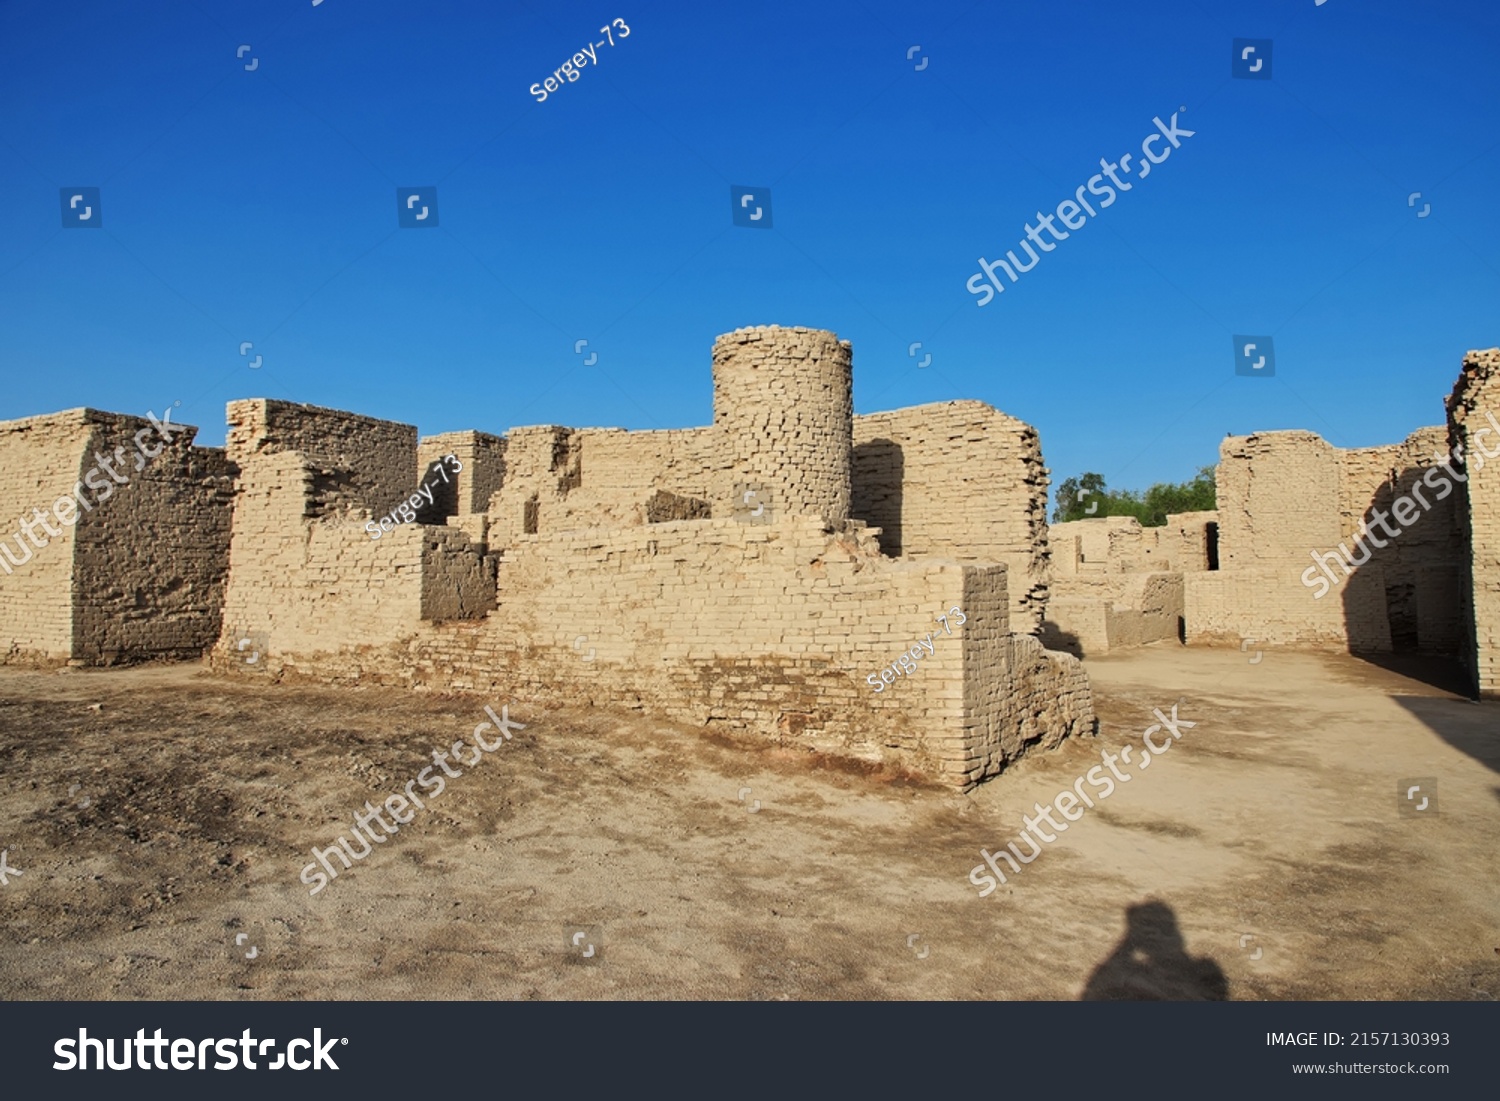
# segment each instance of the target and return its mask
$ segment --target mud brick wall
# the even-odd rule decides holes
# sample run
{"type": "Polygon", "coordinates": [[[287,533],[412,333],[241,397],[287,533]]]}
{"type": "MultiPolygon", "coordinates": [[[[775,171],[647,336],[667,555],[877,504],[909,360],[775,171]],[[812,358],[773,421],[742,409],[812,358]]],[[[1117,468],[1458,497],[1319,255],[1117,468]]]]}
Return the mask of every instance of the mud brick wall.
{"type": "Polygon", "coordinates": [[[220,649],[232,649],[243,635],[264,636],[272,653],[384,646],[411,635],[421,621],[424,527],[405,523],[374,541],[363,527],[369,512],[316,516],[316,499],[322,471],[296,450],[253,455],[240,467],[220,649]]]}
{"type": "Polygon", "coordinates": [[[1221,573],[1188,580],[1187,614],[1190,639],[1226,641],[1238,635],[1278,644],[1336,645],[1361,653],[1400,650],[1453,651],[1461,639],[1455,580],[1459,561],[1453,491],[1442,501],[1422,480],[1446,453],[1443,430],[1424,427],[1399,444],[1373,448],[1338,450],[1310,432],[1273,432],[1224,440],[1218,474],[1221,573]],[[1405,495],[1429,505],[1393,539],[1378,530],[1360,546],[1355,539],[1377,508],[1388,514],[1393,501],[1405,495]],[[1321,598],[1301,581],[1305,571],[1316,564],[1313,554],[1340,553],[1341,544],[1359,562],[1350,578],[1329,558],[1329,566],[1340,582],[1321,598]]]}
{"type": "MultiPolygon", "coordinates": [[[[32,528],[39,541],[48,540],[40,549],[20,534],[19,520],[40,509],[57,530],[57,522],[50,517],[55,500],[71,493],[95,461],[89,451],[92,410],[74,409],[54,414],[0,422],[0,549],[0,640],[0,662],[64,661],[73,656],[73,591],[72,584],[74,528],[63,526],[59,537],[49,537],[39,525],[32,528]]],[[[85,497],[92,502],[94,494],[85,486],[85,497]]]]}
{"type": "Polygon", "coordinates": [[[226,408],[227,425],[226,452],[229,459],[242,469],[257,455],[299,451],[317,473],[315,498],[321,510],[331,513],[365,507],[377,518],[416,491],[417,429],[412,426],[304,404],[262,399],[231,401],[226,408]]]}
{"type": "Polygon", "coordinates": [[[1485,453],[1500,450],[1500,432],[1493,427],[1500,418],[1500,347],[1468,352],[1447,404],[1450,443],[1463,446],[1466,492],[1458,511],[1458,525],[1467,551],[1459,577],[1466,598],[1463,609],[1463,649],[1480,698],[1500,699],[1500,454],[1486,460],[1485,453]]]}
{"type": "Polygon", "coordinates": [[[324,491],[331,475],[349,485],[352,472],[328,470],[295,450],[255,454],[239,471],[230,554],[230,580],[226,594],[218,657],[232,662],[239,638],[251,637],[272,654],[388,647],[412,636],[425,619],[463,619],[480,617],[494,606],[494,564],[460,527],[403,523],[373,540],[364,525],[373,518],[369,509],[329,510],[324,491]]]}
{"type": "Polygon", "coordinates": [[[545,515],[547,531],[574,526],[562,521],[569,508],[568,495],[581,485],[581,450],[574,430],[558,426],[535,426],[511,429],[506,438],[506,464],[501,489],[492,499],[488,515],[491,545],[502,547],[511,545],[523,536],[541,531],[545,515]]]}
{"type": "Polygon", "coordinates": [[[1051,524],[1048,530],[1053,596],[1061,591],[1067,577],[1086,575],[1199,570],[1208,569],[1208,525],[1217,524],[1217,511],[1169,514],[1165,526],[1144,527],[1133,517],[1106,517],[1051,524]]]}
{"type": "Polygon", "coordinates": [[[1046,515],[1049,479],[1035,429],[979,401],[955,401],[855,417],[851,516],[881,529],[880,546],[891,556],[939,556],[964,561],[1002,562],[1008,566],[1012,624],[1017,632],[1036,633],[1045,607],[1048,541],[1046,515]]]}
{"type": "Polygon", "coordinates": [[[817,515],[835,527],[849,519],[852,434],[852,356],[850,344],[829,331],[764,326],[740,329],[718,337],[713,346],[714,422],[727,453],[733,486],[718,488],[713,514],[728,515],[739,505],[740,485],[766,496],[776,516],[817,515]]]}
{"type": "Polygon", "coordinates": [[[145,438],[148,447],[163,449],[137,472],[129,456],[137,456],[133,438],[151,422],[135,416],[95,413],[83,464],[91,470],[96,452],[109,456],[122,446],[128,455],[119,472],[131,480],[78,519],[74,562],[74,658],[93,663],[148,659],[188,659],[200,657],[218,639],[228,570],[233,500],[233,471],[222,450],[192,447],[197,429],[186,425],[166,444],[153,432],[145,438]]]}
{"type": "Polygon", "coordinates": [[[960,629],[963,633],[964,665],[962,737],[948,747],[944,762],[948,774],[958,786],[967,787],[1002,771],[1007,764],[1033,749],[1053,749],[1066,737],[1092,733],[1096,723],[1087,678],[1080,663],[1073,655],[1049,652],[1034,636],[1007,631],[1009,601],[1006,589],[1006,567],[965,567],[962,608],[968,620],[960,629]]]}
{"type": "Polygon", "coordinates": [[[1200,571],[1210,569],[1209,550],[1211,539],[1217,547],[1218,511],[1211,510],[1179,514],[1168,514],[1166,526],[1152,529],[1156,534],[1155,559],[1148,555],[1152,568],[1157,570],[1200,571]]]}
{"type": "Polygon", "coordinates": [[[1178,572],[1134,572],[1076,576],[1056,580],[1049,600],[1042,638],[1048,647],[1087,657],[1099,656],[1114,650],[1137,647],[1154,642],[1179,641],[1185,618],[1183,574],[1178,572]]]}
{"type": "Polygon", "coordinates": [[[495,607],[496,587],[496,560],[482,551],[460,528],[422,527],[424,540],[421,573],[421,618],[428,621],[449,621],[481,618],[495,607]]]}
{"type": "Polygon", "coordinates": [[[966,788],[1030,748],[1093,729],[1082,673],[1067,655],[1046,655],[1032,639],[1009,642],[1003,566],[890,562],[863,526],[829,534],[821,517],[789,517],[767,525],[716,519],[527,536],[506,551],[499,573],[499,607],[482,624],[425,626],[403,647],[272,653],[279,671],[327,680],[351,675],[397,684],[489,690],[539,699],[645,709],[677,721],[818,751],[908,766],[966,788]],[[867,680],[931,633],[934,652],[878,694],[867,680]],[[947,635],[937,617],[957,606],[970,618],[947,635]]]}
{"type": "Polygon", "coordinates": [[[458,431],[422,438],[418,445],[417,488],[431,484],[434,490],[433,516],[423,518],[436,523],[449,516],[465,516],[488,513],[491,497],[502,487],[505,471],[506,438],[476,431],[458,431]],[[435,471],[436,465],[450,453],[458,459],[462,469],[455,475],[451,463],[445,465],[447,480],[435,471]]]}
{"type": "MultiPolygon", "coordinates": [[[[1419,519],[1410,524],[1392,521],[1402,532],[1395,540],[1376,529],[1382,548],[1367,540],[1372,555],[1370,565],[1381,573],[1386,628],[1393,650],[1457,653],[1462,647],[1463,598],[1459,587],[1463,558],[1459,516],[1464,486],[1446,479],[1452,487],[1443,499],[1422,478],[1448,454],[1448,432],[1440,426],[1418,429],[1398,445],[1337,451],[1340,467],[1339,516],[1343,543],[1359,558],[1365,553],[1355,545],[1354,536],[1375,519],[1375,508],[1389,515],[1395,499],[1409,497],[1419,519]]],[[[1356,648],[1365,640],[1351,634],[1350,644],[1356,648]]]]}
{"type": "Polygon", "coordinates": [[[0,540],[22,564],[0,571],[0,660],[112,662],[124,660],[197,657],[218,636],[228,558],[232,478],[222,451],[192,447],[196,429],[183,425],[169,444],[161,440],[145,418],[84,409],[0,424],[0,499],[28,515],[40,508],[60,535],[48,537],[39,525],[35,530],[48,541],[27,560],[15,544],[13,523],[0,540]],[[150,463],[138,454],[134,436],[145,428],[145,446],[163,449],[150,463]],[[77,518],[71,525],[54,519],[54,505],[63,497],[74,498],[64,513],[77,518]],[[100,453],[126,482],[119,483],[98,467],[100,453]],[[124,459],[115,459],[115,448],[124,448],[124,459]]]}
{"type": "Polygon", "coordinates": [[[1121,574],[1146,568],[1150,552],[1155,548],[1155,529],[1144,529],[1134,517],[1102,517],[1051,524],[1048,529],[1051,575],[1054,585],[1064,578],[1077,575],[1121,574]]]}
{"type": "Polygon", "coordinates": [[[522,535],[610,527],[640,526],[649,522],[648,506],[657,493],[670,493],[705,503],[723,495],[715,488],[726,484],[727,459],[721,458],[720,434],[711,429],[664,430],[633,432],[617,429],[573,429],[545,426],[513,429],[507,438],[507,465],[504,483],[489,512],[491,538],[496,546],[506,546],[522,535]]]}

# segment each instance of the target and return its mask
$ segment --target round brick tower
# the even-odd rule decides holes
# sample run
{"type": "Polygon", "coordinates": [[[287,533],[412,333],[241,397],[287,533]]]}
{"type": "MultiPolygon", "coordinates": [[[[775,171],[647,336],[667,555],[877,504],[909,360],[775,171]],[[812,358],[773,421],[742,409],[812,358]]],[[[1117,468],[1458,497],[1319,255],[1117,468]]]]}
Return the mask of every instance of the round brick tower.
{"type": "Polygon", "coordinates": [[[849,520],[852,435],[852,357],[850,344],[827,330],[765,326],[741,329],[719,336],[713,345],[714,427],[721,432],[726,462],[732,473],[732,512],[744,519],[816,514],[834,526],[849,520]],[[762,504],[769,511],[754,512],[762,504]]]}

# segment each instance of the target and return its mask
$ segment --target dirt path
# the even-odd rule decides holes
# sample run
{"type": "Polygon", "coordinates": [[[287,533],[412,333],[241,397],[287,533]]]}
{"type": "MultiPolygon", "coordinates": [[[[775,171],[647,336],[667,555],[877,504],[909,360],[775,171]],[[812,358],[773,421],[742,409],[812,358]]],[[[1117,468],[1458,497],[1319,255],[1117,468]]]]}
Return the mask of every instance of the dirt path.
{"type": "Polygon", "coordinates": [[[541,711],[522,702],[381,690],[299,688],[209,677],[195,666],[49,674],[0,669],[0,845],[19,874],[0,887],[0,998],[984,998],[1171,997],[1492,999],[1500,996],[1500,712],[1351,658],[1272,653],[1253,666],[1242,653],[1169,647],[1088,663],[1103,723],[1100,735],[1028,761],[970,795],[811,766],[799,753],[719,745],[694,732],[612,713],[541,711]],[[527,729],[455,780],[389,840],[314,896],[298,878],[312,846],[330,846],[364,804],[401,791],[432,758],[504,703],[527,729]],[[1141,732],[1181,697],[1182,740],[1098,804],[986,899],[967,879],[980,854],[1016,839],[1028,814],[1141,732]],[[1438,814],[1402,815],[1399,780],[1437,777],[1438,814]]]}

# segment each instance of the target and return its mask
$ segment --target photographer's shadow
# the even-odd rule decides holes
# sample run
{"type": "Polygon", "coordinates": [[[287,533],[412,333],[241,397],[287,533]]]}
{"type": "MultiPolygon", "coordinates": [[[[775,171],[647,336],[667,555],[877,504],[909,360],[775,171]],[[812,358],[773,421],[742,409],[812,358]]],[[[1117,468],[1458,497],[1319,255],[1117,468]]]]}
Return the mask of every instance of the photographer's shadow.
{"type": "Polygon", "coordinates": [[[1080,1000],[1164,1000],[1168,1001],[1227,1000],[1228,988],[1225,974],[1211,958],[1189,956],[1172,908],[1157,900],[1130,905],[1126,912],[1126,932],[1112,953],[1092,972],[1080,1000]]]}

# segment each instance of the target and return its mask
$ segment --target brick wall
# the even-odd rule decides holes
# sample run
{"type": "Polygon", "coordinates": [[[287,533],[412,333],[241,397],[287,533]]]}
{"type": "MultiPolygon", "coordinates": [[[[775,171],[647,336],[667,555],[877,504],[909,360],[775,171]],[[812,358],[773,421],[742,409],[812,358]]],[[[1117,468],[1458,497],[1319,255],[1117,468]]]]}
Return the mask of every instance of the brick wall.
{"type": "Polygon", "coordinates": [[[1093,714],[1082,669],[1069,655],[1047,654],[1034,639],[1010,636],[1004,566],[890,562],[863,526],[828,534],[820,517],[789,517],[768,525],[718,519],[522,536],[500,562],[498,607],[481,624],[396,626],[375,645],[352,634],[298,634],[291,646],[271,644],[272,669],[316,678],[491,690],[509,695],[648,709],[667,718],[829,753],[907,765],[959,787],[971,785],[1026,751],[1093,728],[1093,714]],[[867,680],[931,633],[933,653],[878,693],[867,680]],[[949,612],[955,606],[969,619],[961,627],[949,612]],[[949,615],[949,635],[936,617],[949,615]]]}
{"type": "Polygon", "coordinates": [[[1035,429],[979,401],[952,401],[853,418],[852,516],[881,529],[880,544],[889,555],[936,556],[965,561],[1003,562],[1009,569],[1011,620],[1016,631],[1036,633],[1046,601],[1047,531],[1045,513],[1049,481],[1035,429]]]}
{"type": "Polygon", "coordinates": [[[84,409],[0,424],[0,499],[28,515],[40,508],[56,532],[41,549],[25,544],[33,556],[26,562],[10,532],[0,532],[0,541],[23,560],[8,573],[0,566],[0,660],[78,660],[93,663],[197,656],[218,636],[228,558],[231,493],[231,469],[222,451],[191,446],[197,429],[181,425],[170,442],[161,440],[147,418],[84,409]],[[148,451],[161,449],[150,461],[138,451],[137,437],[148,451]]]}
{"type": "Polygon", "coordinates": [[[1462,647],[1479,695],[1487,699],[1500,698],[1500,432],[1495,426],[1500,419],[1500,348],[1468,352],[1447,405],[1450,443],[1463,447],[1464,494],[1458,509],[1458,524],[1467,552],[1458,576],[1465,599],[1462,614],[1462,647]]]}
{"type": "Polygon", "coordinates": [[[293,450],[305,455],[318,480],[314,496],[320,509],[333,513],[349,508],[368,508],[377,518],[416,491],[417,430],[412,426],[304,404],[262,399],[247,399],[227,403],[226,454],[235,465],[245,467],[254,456],[293,450]]]}
{"type": "MultiPolygon", "coordinates": [[[[234,476],[223,450],[192,447],[197,429],[184,425],[169,443],[144,435],[148,447],[163,449],[138,472],[128,459],[121,472],[131,480],[107,500],[79,518],[74,559],[74,658],[93,663],[148,659],[197,659],[218,638],[228,571],[234,476]]],[[[94,453],[113,454],[118,447],[135,455],[134,438],[151,423],[139,417],[100,413],[94,416],[84,464],[92,469],[94,453]]]]}
{"type": "MultiPolygon", "coordinates": [[[[95,461],[88,455],[93,410],[75,409],[0,423],[0,557],[0,661],[60,661],[72,658],[73,636],[72,554],[75,531],[50,519],[55,500],[71,493],[95,461]],[[21,535],[20,519],[30,517],[39,509],[61,535],[53,539],[39,525],[31,527],[40,548],[21,535]]],[[[94,494],[85,486],[85,497],[92,502],[94,494]]]]}
{"type": "Polygon", "coordinates": [[[720,433],[733,485],[716,487],[715,515],[727,515],[740,505],[743,492],[754,492],[779,516],[816,515],[837,526],[849,518],[852,433],[851,345],[827,331],[766,326],[737,330],[719,337],[713,344],[714,426],[720,433]]]}
{"type": "Polygon", "coordinates": [[[1423,428],[1395,446],[1342,450],[1309,432],[1274,432],[1227,438],[1222,445],[1217,478],[1221,572],[1189,576],[1185,600],[1189,641],[1227,641],[1247,637],[1282,645],[1338,646],[1362,653],[1401,650],[1453,651],[1459,641],[1459,615],[1454,580],[1461,556],[1455,536],[1454,492],[1441,501],[1426,480],[1445,452],[1442,429],[1423,428]],[[1416,517],[1396,538],[1360,536],[1365,523],[1376,524],[1396,500],[1410,496],[1416,517]],[[1319,557],[1333,577],[1321,598],[1319,557]],[[1334,555],[1352,560],[1348,574],[1334,555]]]}

